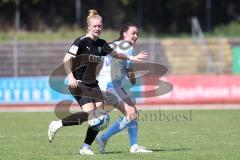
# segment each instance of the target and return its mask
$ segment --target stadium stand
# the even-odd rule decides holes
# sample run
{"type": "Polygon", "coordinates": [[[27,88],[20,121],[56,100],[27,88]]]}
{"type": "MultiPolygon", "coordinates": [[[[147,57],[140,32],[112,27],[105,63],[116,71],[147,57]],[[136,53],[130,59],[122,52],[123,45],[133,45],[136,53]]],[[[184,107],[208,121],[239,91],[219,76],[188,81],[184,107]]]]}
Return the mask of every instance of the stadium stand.
{"type": "Polygon", "coordinates": [[[164,48],[166,55],[170,65],[169,69],[171,74],[179,75],[186,74],[204,74],[208,73],[208,67],[210,67],[210,73],[217,74],[226,74],[231,73],[232,55],[231,46],[227,40],[223,39],[208,39],[206,46],[198,43],[194,43],[191,39],[169,39],[167,40],[162,40],[161,43],[164,48]],[[208,62],[212,62],[213,63],[209,66],[208,62]]]}
{"type": "MultiPolygon", "coordinates": [[[[207,66],[208,68],[209,56],[212,63],[210,66],[212,68],[211,73],[220,74],[224,73],[225,74],[231,73],[232,57],[231,44],[225,39],[209,39],[207,42],[207,46],[192,42],[192,39],[163,39],[165,40],[150,42],[142,42],[140,41],[136,47],[138,51],[143,50],[149,52],[149,61],[159,63],[167,67],[169,70],[168,74],[180,75],[189,74],[204,74],[208,73],[207,66]]],[[[62,60],[66,50],[69,46],[71,42],[22,42],[18,44],[17,70],[18,76],[35,76],[50,75],[52,71],[62,64],[62,60]]],[[[14,76],[14,61],[13,44],[0,44],[0,76],[14,76]]]]}

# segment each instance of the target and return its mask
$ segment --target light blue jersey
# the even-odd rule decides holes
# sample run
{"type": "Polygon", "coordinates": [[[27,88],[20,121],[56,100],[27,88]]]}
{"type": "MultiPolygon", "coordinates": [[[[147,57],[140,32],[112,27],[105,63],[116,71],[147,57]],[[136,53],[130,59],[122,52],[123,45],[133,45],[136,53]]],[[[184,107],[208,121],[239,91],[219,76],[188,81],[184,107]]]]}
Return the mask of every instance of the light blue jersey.
{"type": "MultiPolygon", "coordinates": [[[[103,65],[99,74],[97,77],[98,81],[99,81],[99,85],[101,89],[106,89],[108,86],[108,88],[114,85],[115,87],[117,86],[121,87],[121,81],[125,79],[127,74],[127,69],[132,69],[133,67],[133,62],[129,60],[125,60],[114,58],[109,55],[107,56],[105,56],[104,59],[103,65]]],[[[122,40],[120,41],[116,41],[110,45],[114,50],[120,53],[122,53],[128,56],[135,56],[135,52],[134,48],[127,42],[122,40]]]]}

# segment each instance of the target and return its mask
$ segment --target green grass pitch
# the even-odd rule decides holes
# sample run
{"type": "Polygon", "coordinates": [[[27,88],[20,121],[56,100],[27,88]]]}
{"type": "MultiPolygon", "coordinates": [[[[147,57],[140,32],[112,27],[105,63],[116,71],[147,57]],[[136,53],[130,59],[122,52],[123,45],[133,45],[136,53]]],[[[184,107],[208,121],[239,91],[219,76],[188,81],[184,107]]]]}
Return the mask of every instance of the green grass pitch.
{"type": "MultiPolygon", "coordinates": [[[[240,110],[183,110],[179,111],[173,110],[157,110],[153,111],[140,111],[139,116],[139,144],[143,145],[155,152],[146,154],[129,154],[129,142],[128,135],[126,130],[116,135],[108,142],[106,154],[100,154],[94,141],[92,148],[96,155],[91,157],[78,155],[78,152],[84,139],[87,126],[86,124],[80,126],[66,127],[60,130],[55,138],[53,143],[48,143],[47,134],[48,125],[51,120],[57,119],[54,113],[45,112],[27,113],[0,113],[0,159],[5,160],[67,160],[92,159],[101,160],[105,159],[116,160],[116,159],[127,160],[131,159],[136,160],[144,159],[151,160],[240,160],[240,110]]],[[[111,123],[121,114],[118,112],[111,112],[111,123]]]]}

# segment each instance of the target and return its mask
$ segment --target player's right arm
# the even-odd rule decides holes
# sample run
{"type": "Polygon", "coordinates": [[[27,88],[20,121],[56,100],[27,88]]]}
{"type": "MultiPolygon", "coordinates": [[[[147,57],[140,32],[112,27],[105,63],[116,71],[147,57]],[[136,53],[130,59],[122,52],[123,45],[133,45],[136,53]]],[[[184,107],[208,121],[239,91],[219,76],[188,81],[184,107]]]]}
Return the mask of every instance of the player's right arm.
{"type": "Polygon", "coordinates": [[[76,58],[78,52],[81,52],[81,38],[77,38],[73,43],[67,52],[63,60],[65,70],[67,73],[67,77],[69,82],[69,86],[72,88],[76,88],[78,84],[78,83],[73,74],[72,69],[72,61],[75,57],[76,58]]]}
{"type": "Polygon", "coordinates": [[[63,60],[65,70],[67,73],[67,77],[69,82],[69,86],[72,88],[76,88],[78,83],[77,84],[77,80],[74,78],[71,68],[72,65],[71,64],[72,57],[73,58],[70,54],[66,53],[66,54],[63,60]]]}
{"type": "Polygon", "coordinates": [[[122,53],[116,52],[117,51],[113,51],[109,54],[113,57],[119,59],[128,60],[138,62],[142,62],[142,60],[147,58],[148,54],[147,53],[142,51],[138,54],[135,56],[128,56],[122,53]]]}
{"type": "Polygon", "coordinates": [[[111,48],[109,44],[104,40],[103,43],[104,43],[103,47],[104,46],[105,55],[109,54],[113,57],[119,59],[128,60],[137,62],[141,62],[148,57],[148,53],[142,51],[137,54],[138,55],[133,56],[129,56],[124,54],[125,53],[120,53],[115,50],[112,48],[111,48]]]}

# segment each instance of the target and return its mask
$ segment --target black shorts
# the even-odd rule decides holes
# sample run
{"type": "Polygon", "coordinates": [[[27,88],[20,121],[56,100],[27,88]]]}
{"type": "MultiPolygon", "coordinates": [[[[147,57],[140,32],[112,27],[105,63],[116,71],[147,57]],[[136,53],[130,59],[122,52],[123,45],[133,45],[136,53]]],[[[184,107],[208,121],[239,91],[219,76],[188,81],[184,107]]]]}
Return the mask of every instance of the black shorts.
{"type": "Polygon", "coordinates": [[[78,86],[75,88],[69,88],[70,91],[72,95],[76,100],[81,107],[85,104],[93,102],[93,103],[102,102],[103,102],[103,98],[102,93],[98,85],[98,82],[91,84],[87,84],[80,82],[78,82],[78,86]]]}

